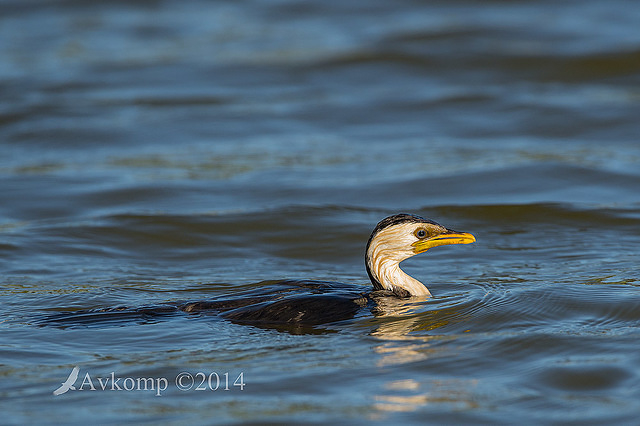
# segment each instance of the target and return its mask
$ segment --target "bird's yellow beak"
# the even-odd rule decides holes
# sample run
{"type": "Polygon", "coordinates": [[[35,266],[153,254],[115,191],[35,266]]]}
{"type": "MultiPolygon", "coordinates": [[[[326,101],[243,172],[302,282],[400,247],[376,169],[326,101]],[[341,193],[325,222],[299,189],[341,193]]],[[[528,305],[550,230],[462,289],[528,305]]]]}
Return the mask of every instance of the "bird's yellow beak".
{"type": "Polygon", "coordinates": [[[444,245],[457,244],[469,244],[475,242],[476,238],[470,233],[461,233],[453,231],[446,233],[440,234],[427,239],[417,241],[412,244],[415,255],[425,252],[431,248],[444,245]]]}

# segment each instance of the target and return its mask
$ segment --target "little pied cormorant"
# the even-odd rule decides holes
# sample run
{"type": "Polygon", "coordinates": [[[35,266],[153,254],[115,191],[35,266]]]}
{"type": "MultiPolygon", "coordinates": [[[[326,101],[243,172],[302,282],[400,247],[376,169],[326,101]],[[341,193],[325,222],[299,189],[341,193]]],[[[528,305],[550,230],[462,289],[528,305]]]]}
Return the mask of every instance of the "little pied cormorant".
{"type": "Polygon", "coordinates": [[[404,260],[438,246],[454,244],[468,244],[476,241],[472,234],[449,229],[433,221],[412,214],[397,214],[385,218],[377,224],[367,242],[365,253],[366,270],[374,288],[372,292],[363,291],[362,286],[323,281],[301,280],[267,281],[261,283],[260,288],[237,294],[233,297],[213,300],[171,303],[139,308],[121,307],[60,313],[48,318],[45,323],[63,326],[93,326],[107,322],[122,325],[122,321],[152,322],[159,317],[183,312],[219,315],[236,323],[248,324],[265,328],[274,328],[295,333],[309,331],[308,327],[351,318],[362,308],[368,306],[375,312],[376,302],[382,298],[430,297],[430,292],[421,282],[406,274],[398,265],[404,260]]]}

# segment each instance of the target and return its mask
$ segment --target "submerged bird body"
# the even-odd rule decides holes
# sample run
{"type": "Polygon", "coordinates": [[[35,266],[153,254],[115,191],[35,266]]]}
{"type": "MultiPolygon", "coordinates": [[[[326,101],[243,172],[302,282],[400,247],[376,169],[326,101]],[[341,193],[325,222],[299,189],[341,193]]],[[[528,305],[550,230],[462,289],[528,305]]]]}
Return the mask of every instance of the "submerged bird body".
{"type": "Polygon", "coordinates": [[[475,239],[471,234],[454,231],[422,217],[406,214],[397,214],[384,219],[377,224],[367,242],[365,253],[365,264],[367,273],[374,288],[374,292],[366,292],[361,286],[319,281],[295,281],[265,282],[257,288],[234,297],[209,301],[181,302],[152,307],[132,308],[109,308],[101,310],[79,311],[57,315],[53,323],[73,325],[106,321],[139,318],[146,322],[158,316],[171,315],[179,312],[196,313],[215,313],[233,322],[272,328],[283,328],[295,332],[302,326],[312,326],[351,318],[364,307],[374,308],[379,298],[392,297],[430,296],[430,292],[421,282],[406,274],[399,266],[402,261],[440,245],[473,243],[475,239]]]}

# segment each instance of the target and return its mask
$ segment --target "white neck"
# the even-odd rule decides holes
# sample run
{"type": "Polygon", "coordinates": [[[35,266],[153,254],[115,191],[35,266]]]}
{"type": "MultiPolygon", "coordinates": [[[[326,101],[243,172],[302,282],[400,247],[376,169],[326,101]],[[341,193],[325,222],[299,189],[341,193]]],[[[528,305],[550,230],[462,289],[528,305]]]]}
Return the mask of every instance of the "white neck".
{"type": "Polygon", "coordinates": [[[365,257],[369,274],[376,289],[384,289],[395,292],[400,295],[405,292],[398,290],[403,290],[413,296],[429,296],[430,292],[422,283],[408,275],[398,265],[403,261],[415,255],[412,245],[415,239],[413,235],[415,223],[406,223],[384,228],[373,234],[368,243],[365,257]]]}
{"type": "Polygon", "coordinates": [[[372,273],[373,273],[385,290],[393,291],[394,287],[403,289],[410,293],[413,296],[430,296],[431,294],[427,288],[419,281],[405,273],[399,266],[399,262],[390,259],[384,260],[374,259],[371,266],[372,273]]]}

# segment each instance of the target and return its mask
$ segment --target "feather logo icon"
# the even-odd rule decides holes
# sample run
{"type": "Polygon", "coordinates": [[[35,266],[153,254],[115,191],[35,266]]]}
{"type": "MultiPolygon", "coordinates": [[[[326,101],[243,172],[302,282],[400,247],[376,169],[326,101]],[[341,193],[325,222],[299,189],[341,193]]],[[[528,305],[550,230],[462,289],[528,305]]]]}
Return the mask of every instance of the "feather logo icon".
{"type": "Polygon", "coordinates": [[[67,379],[62,383],[60,387],[53,391],[53,394],[56,396],[63,394],[71,390],[76,390],[74,385],[78,377],[79,371],[80,370],[78,366],[75,366],[72,370],[67,379]]]}

